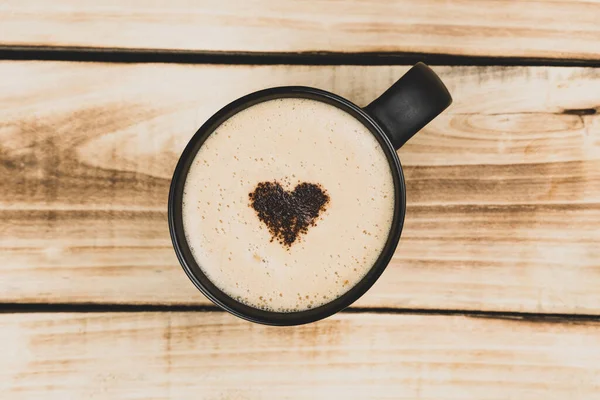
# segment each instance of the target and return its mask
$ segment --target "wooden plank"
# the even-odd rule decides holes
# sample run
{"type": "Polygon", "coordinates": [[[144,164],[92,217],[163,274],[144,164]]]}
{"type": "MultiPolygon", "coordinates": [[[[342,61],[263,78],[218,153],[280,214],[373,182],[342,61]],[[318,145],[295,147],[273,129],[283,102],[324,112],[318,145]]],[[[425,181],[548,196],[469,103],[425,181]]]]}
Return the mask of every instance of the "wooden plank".
{"type": "Polygon", "coordinates": [[[9,45],[75,46],[249,52],[295,52],[318,51],[341,52],[414,52],[477,56],[600,59],[600,3],[596,0],[532,0],[525,3],[508,0],[465,0],[457,1],[435,0],[357,0],[343,3],[314,0],[290,3],[273,0],[229,1],[215,0],[192,1],[184,0],[159,0],[150,2],[111,0],[102,1],[82,0],[4,0],[0,6],[1,44],[9,45]]]}
{"type": "Polygon", "coordinates": [[[319,323],[301,327],[275,328],[246,323],[223,313],[88,313],[82,314],[0,314],[0,337],[3,356],[0,360],[0,389],[5,397],[18,399],[42,397],[46,399],[84,398],[163,399],[169,398],[224,399],[303,398],[395,399],[597,399],[600,388],[600,323],[567,324],[474,318],[452,316],[342,314],[319,323]]]}
{"type": "MultiPolygon", "coordinates": [[[[222,105],[243,94],[267,86],[302,84],[331,90],[364,106],[406,71],[406,67],[310,66],[206,66],[150,64],[110,64],[47,62],[1,62],[0,73],[0,95],[0,302],[66,303],[207,304],[181,270],[171,248],[166,219],[168,184],[179,153],[200,124],[222,105]]],[[[600,179],[600,69],[528,67],[437,67],[454,95],[456,103],[399,151],[407,179],[408,210],[403,238],[391,264],[374,288],[356,304],[360,306],[600,314],[600,179]]]]}

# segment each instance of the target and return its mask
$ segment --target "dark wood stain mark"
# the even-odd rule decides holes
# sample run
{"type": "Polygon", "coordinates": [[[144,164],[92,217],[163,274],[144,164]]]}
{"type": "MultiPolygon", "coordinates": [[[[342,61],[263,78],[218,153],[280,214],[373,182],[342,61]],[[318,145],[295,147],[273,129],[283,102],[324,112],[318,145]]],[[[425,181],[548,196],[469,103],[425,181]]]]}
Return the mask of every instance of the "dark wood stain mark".
{"type": "Polygon", "coordinates": [[[598,110],[593,108],[585,108],[581,109],[567,109],[563,110],[562,114],[570,115],[583,116],[593,115],[597,114],[598,110]]]}
{"type": "MultiPolygon", "coordinates": [[[[57,202],[65,204],[106,204],[108,199],[111,204],[134,201],[137,205],[153,206],[164,205],[169,184],[169,180],[148,175],[141,171],[125,171],[92,166],[77,154],[77,148],[101,136],[123,129],[152,118],[155,113],[151,110],[137,110],[117,105],[91,108],[46,119],[31,117],[20,120],[15,124],[5,123],[3,127],[16,129],[16,133],[24,144],[24,148],[19,151],[10,151],[0,145],[0,153],[3,161],[0,165],[1,186],[6,189],[0,192],[0,197],[12,202],[52,204],[57,202]]],[[[56,220],[53,210],[48,215],[48,221],[56,220]]]]}
{"type": "Polygon", "coordinates": [[[409,166],[404,168],[406,178],[408,203],[463,203],[472,201],[465,194],[473,194],[475,201],[481,203],[543,203],[547,201],[565,203],[572,201],[582,202],[594,199],[600,191],[600,163],[594,159],[585,161],[574,161],[520,164],[494,165],[409,166]]]}

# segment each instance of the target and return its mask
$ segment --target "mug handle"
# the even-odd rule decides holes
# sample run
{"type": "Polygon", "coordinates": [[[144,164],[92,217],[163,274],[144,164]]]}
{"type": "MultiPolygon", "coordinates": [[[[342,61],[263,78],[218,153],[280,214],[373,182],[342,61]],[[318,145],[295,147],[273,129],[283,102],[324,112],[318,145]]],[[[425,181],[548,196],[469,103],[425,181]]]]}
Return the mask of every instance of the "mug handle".
{"type": "Polygon", "coordinates": [[[395,149],[399,149],[415,134],[449,106],[452,102],[452,98],[446,87],[437,75],[424,63],[419,62],[379,97],[365,107],[365,111],[383,128],[395,149]]]}

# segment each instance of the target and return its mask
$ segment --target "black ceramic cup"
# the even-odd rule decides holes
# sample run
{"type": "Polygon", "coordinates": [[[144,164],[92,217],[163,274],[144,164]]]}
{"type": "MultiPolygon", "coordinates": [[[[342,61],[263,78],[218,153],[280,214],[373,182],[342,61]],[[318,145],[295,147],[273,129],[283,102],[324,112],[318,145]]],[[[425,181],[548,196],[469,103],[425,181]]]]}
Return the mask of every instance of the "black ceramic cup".
{"type": "Polygon", "coordinates": [[[359,298],[375,283],[390,261],[399,241],[404,221],[406,206],[405,183],[401,165],[396,151],[416,133],[451,104],[452,99],[447,89],[437,75],[423,63],[418,63],[377,99],[363,109],[345,99],[329,92],[314,88],[296,86],[271,88],[252,93],[236,100],[224,107],[203,124],[190,141],[181,155],[173,176],[169,194],[168,217],[171,237],[176,254],[185,272],[198,289],[208,298],[223,309],[241,318],[254,322],[272,325],[299,325],[323,319],[346,308],[359,298]],[[238,112],[258,103],[279,98],[304,98],[316,100],[335,106],[353,116],[367,127],[378,141],[387,157],[392,173],[395,190],[395,204],[393,220],[387,241],[377,260],[363,279],[343,295],[328,303],[310,310],[286,313],[261,310],[236,301],[214,285],[202,271],[192,255],[184,234],[182,211],[183,190],[187,174],[197,152],[214,130],[226,120],[238,112]]]}

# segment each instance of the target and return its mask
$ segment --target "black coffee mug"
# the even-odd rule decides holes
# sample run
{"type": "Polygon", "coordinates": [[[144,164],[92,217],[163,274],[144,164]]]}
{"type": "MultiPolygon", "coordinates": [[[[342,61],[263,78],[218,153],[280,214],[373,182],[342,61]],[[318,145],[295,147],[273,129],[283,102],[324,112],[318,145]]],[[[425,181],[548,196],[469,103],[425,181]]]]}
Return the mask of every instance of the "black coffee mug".
{"type": "Polygon", "coordinates": [[[405,182],[400,162],[396,151],[416,133],[451,104],[452,99],[447,89],[437,75],[425,64],[419,62],[383,94],[363,109],[343,98],[329,92],[314,88],[296,86],[271,88],[252,93],[234,101],[217,112],[196,132],[181,155],[175,170],[170,189],[168,209],[169,226],[174,249],[185,272],[198,289],[214,303],[230,313],[247,320],[270,325],[299,325],[323,319],[349,306],[366,292],[376,281],[390,262],[401,235],[406,209],[405,182]],[[378,141],[387,157],[392,173],[395,191],[395,200],[393,221],[386,243],[377,260],[364,278],[343,295],[328,303],[312,309],[286,313],[261,310],[236,301],[214,285],[202,271],[193,257],[184,234],[182,211],[183,190],[187,174],[198,150],[216,128],[233,115],[257,103],[280,98],[303,98],[316,100],[335,106],[353,116],[368,128],[378,141]]]}

